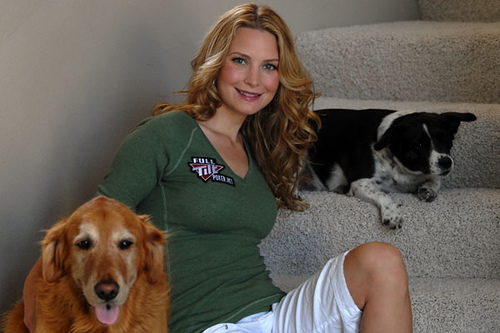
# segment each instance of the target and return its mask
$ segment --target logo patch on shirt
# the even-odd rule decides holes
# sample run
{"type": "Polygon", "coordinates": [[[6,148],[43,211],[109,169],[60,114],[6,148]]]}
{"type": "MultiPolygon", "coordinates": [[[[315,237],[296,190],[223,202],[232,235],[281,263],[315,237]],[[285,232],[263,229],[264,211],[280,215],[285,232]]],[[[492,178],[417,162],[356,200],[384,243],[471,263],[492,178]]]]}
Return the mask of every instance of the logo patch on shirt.
{"type": "Polygon", "coordinates": [[[223,175],[218,173],[226,167],[223,165],[217,164],[215,159],[211,158],[201,157],[192,157],[192,162],[188,163],[191,168],[191,171],[197,174],[199,178],[206,182],[211,179],[215,182],[219,182],[227,184],[234,186],[234,179],[228,176],[223,175]]]}

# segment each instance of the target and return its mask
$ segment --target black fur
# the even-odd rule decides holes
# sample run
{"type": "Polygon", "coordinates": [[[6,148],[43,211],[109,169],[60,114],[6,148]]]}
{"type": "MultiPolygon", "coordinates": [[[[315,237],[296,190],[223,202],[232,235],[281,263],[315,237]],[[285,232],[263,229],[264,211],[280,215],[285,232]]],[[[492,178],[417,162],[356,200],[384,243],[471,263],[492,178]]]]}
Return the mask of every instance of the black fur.
{"type": "Polygon", "coordinates": [[[450,153],[454,138],[461,121],[473,121],[477,118],[471,113],[446,112],[441,114],[422,112],[399,112],[392,110],[369,109],[365,110],[329,109],[316,111],[322,122],[322,126],[318,133],[318,140],[309,152],[309,181],[304,184],[303,189],[326,190],[350,194],[375,204],[381,209],[382,222],[392,228],[400,228],[402,222],[397,207],[384,192],[404,192],[415,193],[421,200],[430,201],[434,200],[440,187],[440,177],[449,173],[454,165],[450,153]]]}

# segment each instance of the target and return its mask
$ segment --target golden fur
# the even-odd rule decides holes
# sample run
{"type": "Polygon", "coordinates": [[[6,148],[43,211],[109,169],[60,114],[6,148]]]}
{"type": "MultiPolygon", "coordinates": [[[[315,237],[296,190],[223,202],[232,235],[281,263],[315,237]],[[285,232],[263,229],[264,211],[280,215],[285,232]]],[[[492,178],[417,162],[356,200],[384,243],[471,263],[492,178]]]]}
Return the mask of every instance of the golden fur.
{"type": "MultiPolygon", "coordinates": [[[[42,243],[43,279],[38,283],[36,325],[36,332],[72,332],[76,333],[91,332],[127,333],[136,332],[168,332],[167,319],[169,312],[168,287],[164,270],[164,250],[165,236],[148,221],[146,216],[138,216],[122,204],[104,197],[98,197],[78,208],[71,216],[56,223],[47,233],[42,243]],[[113,305],[112,309],[120,309],[118,319],[113,324],[102,325],[97,318],[97,308],[105,309],[105,304],[113,305]]],[[[28,332],[23,323],[23,304],[21,300],[5,319],[5,333],[28,332]]]]}

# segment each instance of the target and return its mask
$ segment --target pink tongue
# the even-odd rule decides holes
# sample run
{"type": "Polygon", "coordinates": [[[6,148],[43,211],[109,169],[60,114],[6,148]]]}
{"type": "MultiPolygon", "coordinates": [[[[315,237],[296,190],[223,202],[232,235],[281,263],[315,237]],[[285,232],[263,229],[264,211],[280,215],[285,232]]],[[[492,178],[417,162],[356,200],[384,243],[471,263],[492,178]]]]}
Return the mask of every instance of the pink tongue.
{"type": "Polygon", "coordinates": [[[95,307],[95,313],[97,318],[99,322],[105,325],[111,325],[115,323],[118,319],[120,313],[120,309],[119,306],[111,306],[104,304],[105,305],[100,305],[95,307]]]}

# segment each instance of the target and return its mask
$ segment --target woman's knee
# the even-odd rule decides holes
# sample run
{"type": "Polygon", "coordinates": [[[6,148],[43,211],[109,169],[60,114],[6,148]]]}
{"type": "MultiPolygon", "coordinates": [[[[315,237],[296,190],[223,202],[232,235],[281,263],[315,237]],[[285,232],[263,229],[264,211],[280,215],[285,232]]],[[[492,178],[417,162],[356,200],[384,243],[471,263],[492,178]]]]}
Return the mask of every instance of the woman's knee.
{"type": "Polygon", "coordinates": [[[371,242],[361,245],[352,251],[356,260],[360,270],[365,273],[368,277],[373,279],[381,277],[391,279],[401,279],[403,283],[406,283],[408,278],[403,258],[398,248],[388,243],[380,242],[371,242]]]}
{"type": "Polygon", "coordinates": [[[366,303],[367,298],[370,293],[391,290],[391,293],[397,293],[406,294],[408,287],[408,277],[402,256],[399,250],[391,244],[380,242],[371,242],[362,245],[350,251],[346,257],[344,264],[344,273],[348,287],[353,297],[360,308],[366,303]]]}

